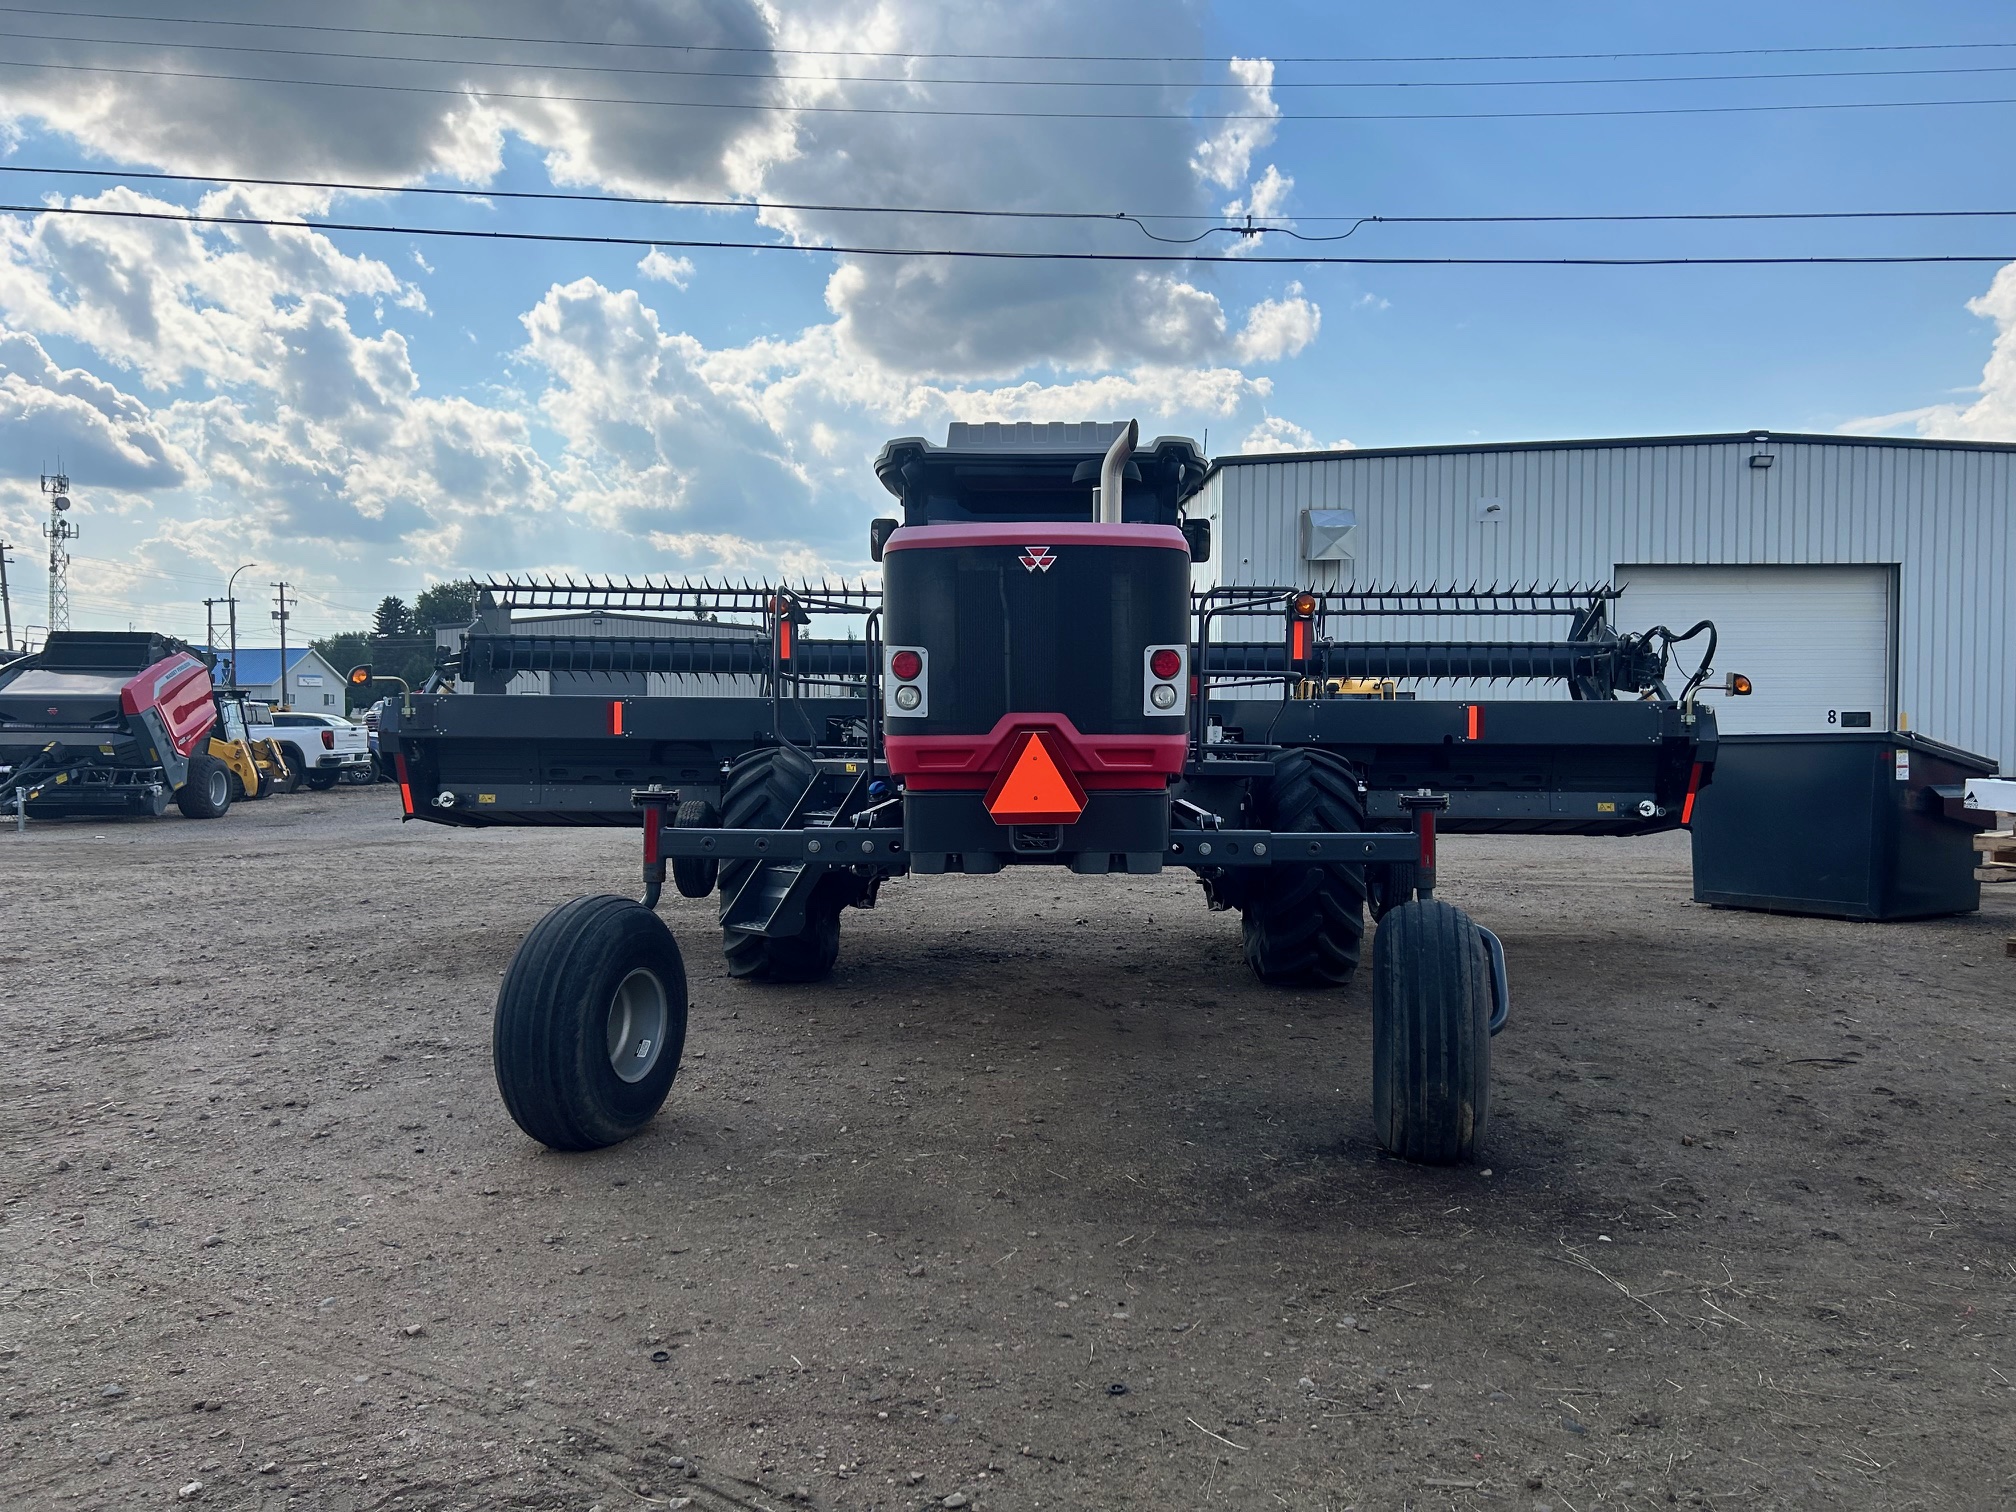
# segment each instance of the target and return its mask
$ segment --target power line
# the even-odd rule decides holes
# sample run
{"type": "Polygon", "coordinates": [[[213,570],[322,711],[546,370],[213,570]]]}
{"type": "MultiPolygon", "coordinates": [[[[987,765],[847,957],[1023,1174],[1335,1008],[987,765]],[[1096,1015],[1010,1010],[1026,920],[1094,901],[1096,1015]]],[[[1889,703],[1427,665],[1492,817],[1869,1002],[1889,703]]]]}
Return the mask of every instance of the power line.
{"type": "Polygon", "coordinates": [[[1342,256],[1331,254],[1173,254],[1114,252],[916,248],[631,237],[564,233],[407,226],[376,223],[289,220],[88,207],[0,204],[0,213],[28,216],[60,215],[205,225],[244,226],[318,232],[341,231],[436,237],[481,241],[798,253],[803,255],[1147,264],[1205,264],[1326,266],[1572,266],[1605,267],[1971,264],[2016,262],[2016,253],[1696,257],[1602,257],[1342,256]]]}
{"type": "Polygon", "coordinates": [[[1683,74],[1569,78],[1433,80],[1270,80],[1265,86],[1232,80],[997,78],[921,78],[909,75],[782,74],[766,70],[685,69],[612,64],[555,63],[538,60],[437,57],[153,39],[98,37],[0,30],[0,38],[139,48],[166,48],[353,61],[703,79],[917,86],[985,86],[1061,88],[1156,88],[1253,90],[1372,89],[1458,89],[1701,83],[1968,75],[2016,72],[2016,63],[1894,69],[1842,69],[1729,74],[1683,74]]]}
{"type": "MultiPolygon", "coordinates": [[[[1214,213],[996,209],[967,207],[871,205],[741,199],[663,197],[567,191],[516,191],[321,180],[0,164],[0,172],[107,180],[295,188],[341,192],[437,196],[457,199],[516,200],[686,208],[1066,221],[1123,222],[1217,219],[1214,213]]],[[[1285,229],[1269,222],[1353,222],[1357,225],[1798,221],[1813,220],[1958,219],[2016,217],[2016,209],[1945,209],[1933,210],[1783,211],[1408,216],[1303,214],[1257,217],[1252,225],[1218,225],[1212,230],[1242,233],[1285,229]]]]}
{"type": "Polygon", "coordinates": [[[541,103],[582,103],[656,108],[791,114],[860,115],[944,118],[1167,121],[1193,123],[1256,121],[1274,123],[1568,119],[1780,113],[2016,104],[2016,98],[2002,97],[1892,101],[1808,102],[1775,104],[1569,109],[1492,112],[1425,112],[1395,113],[1167,112],[961,109],[941,107],[792,104],[757,101],[706,101],[643,99],[621,96],[590,96],[354,81],[323,80],[0,59],[0,67],[86,73],[444,96],[480,100],[526,100],[541,103]]]}
{"type": "MultiPolygon", "coordinates": [[[[785,56],[880,58],[899,60],[1184,63],[1230,64],[1241,59],[1226,55],[1140,55],[1108,54],[888,51],[581,39],[344,26],[311,23],[237,20],[0,6],[0,13],[192,26],[224,26],[249,29],[307,31],[331,34],[513,43],[525,45],[785,56]]],[[[2016,47],[2016,42],[1950,42],[1608,52],[1440,55],[1314,55],[1273,57],[1275,64],[1434,63],[1562,61],[1927,52],[2016,47]]]]}

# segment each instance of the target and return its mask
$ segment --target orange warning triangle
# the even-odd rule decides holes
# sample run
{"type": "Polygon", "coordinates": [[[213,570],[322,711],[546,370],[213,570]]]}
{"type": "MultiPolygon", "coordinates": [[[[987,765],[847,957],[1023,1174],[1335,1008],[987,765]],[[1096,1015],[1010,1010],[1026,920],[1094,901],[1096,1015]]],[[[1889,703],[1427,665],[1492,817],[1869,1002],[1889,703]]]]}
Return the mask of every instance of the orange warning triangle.
{"type": "Polygon", "coordinates": [[[1009,760],[988,790],[984,804],[998,824],[1073,823],[1081,816],[1086,803],[1084,790],[1073,774],[1057,761],[1040,730],[1023,733],[1009,760]]]}

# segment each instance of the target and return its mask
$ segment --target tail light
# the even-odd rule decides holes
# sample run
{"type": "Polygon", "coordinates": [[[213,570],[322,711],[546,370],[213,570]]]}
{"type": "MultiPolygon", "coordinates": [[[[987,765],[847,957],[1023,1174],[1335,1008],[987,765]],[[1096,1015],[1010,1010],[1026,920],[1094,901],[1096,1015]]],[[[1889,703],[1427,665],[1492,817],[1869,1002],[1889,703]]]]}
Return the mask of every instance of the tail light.
{"type": "Polygon", "coordinates": [[[921,647],[888,647],[884,654],[885,684],[884,688],[885,716],[915,719],[929,717],[928,651],[921,647]]]}
{"type": "Polygon", "coordinates": [[[1144,653],[1144,693],[1143,714],[1151,717],[1179,715],[1187,712],[1187,650],[1181,645],[1148,646],[1144,653]]]}
{"type": "Polygon", "coordinates": [[[324,749],[333,751],[335,747],[335,737],[332,729],[324,728],[321,732],[321,742],[324,749]]]}

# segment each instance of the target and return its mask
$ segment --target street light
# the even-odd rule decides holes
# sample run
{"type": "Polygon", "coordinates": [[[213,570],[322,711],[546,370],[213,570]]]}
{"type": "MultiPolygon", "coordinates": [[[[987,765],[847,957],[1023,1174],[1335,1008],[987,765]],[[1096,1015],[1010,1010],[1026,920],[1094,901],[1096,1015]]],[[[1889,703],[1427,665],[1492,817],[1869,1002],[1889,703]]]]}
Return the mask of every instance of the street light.
{"type": "Polygon", "coordinates": [[[231,648],[231,686],[240,686],[239,675],[235,588],[235,579],[238,574],[259,564],[248,562],[235,569],[227,581],[226,601],[229,615],[229,628],[231,648]]]}

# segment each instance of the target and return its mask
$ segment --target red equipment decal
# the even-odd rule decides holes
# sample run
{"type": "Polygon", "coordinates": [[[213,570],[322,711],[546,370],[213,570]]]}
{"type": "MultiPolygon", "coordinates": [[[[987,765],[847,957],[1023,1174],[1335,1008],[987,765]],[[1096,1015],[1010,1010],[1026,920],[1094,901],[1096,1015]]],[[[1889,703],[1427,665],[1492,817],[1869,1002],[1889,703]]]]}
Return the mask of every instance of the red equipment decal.
{"type": "Polygon", "coordinates": [[[1020,562],[1032,573],[1045,572],[1054,564],[1056,558],[1052,548],[1046,545],[1025,546],[1019,558],[1020,562]]]}
{"type": "Polygon", "coordinates": [[[1026,731],[1018,738],[1007,761],[988,790],[983,803],[998,824],[1076,823],[1086,805],[1086,793],[1076,776],[1057,760],[1041,731],[1026,731]]]}

